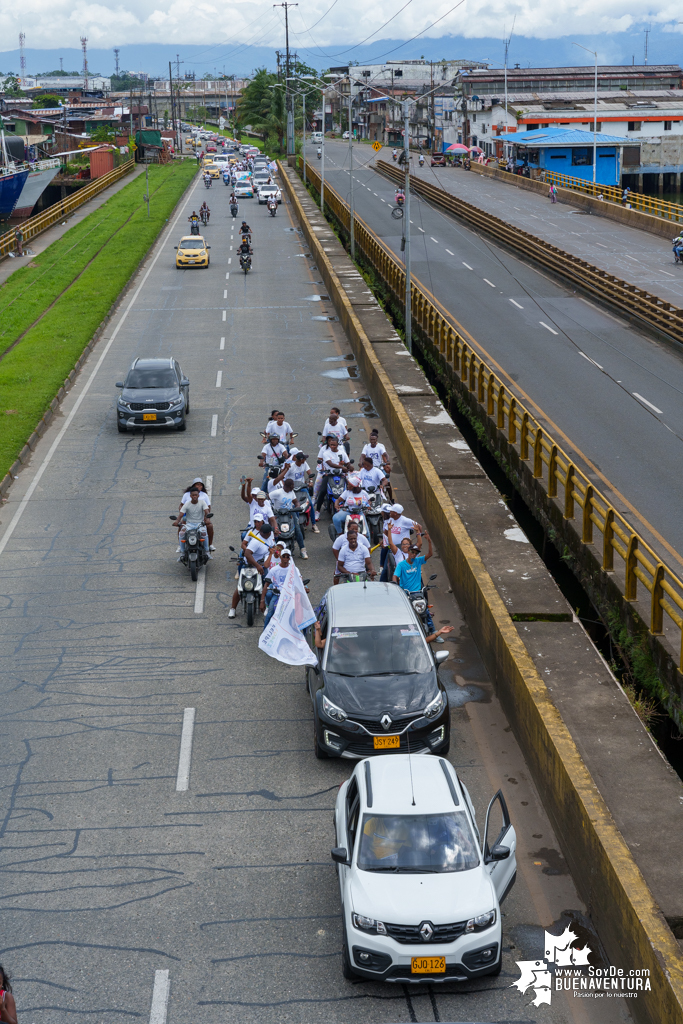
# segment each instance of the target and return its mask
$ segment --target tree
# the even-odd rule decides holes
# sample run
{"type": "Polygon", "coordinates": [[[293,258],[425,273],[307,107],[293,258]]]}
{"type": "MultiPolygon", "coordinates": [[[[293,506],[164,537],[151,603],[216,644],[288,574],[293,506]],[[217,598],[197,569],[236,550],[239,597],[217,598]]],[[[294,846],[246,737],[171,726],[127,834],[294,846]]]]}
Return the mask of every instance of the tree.
{"type": "Polygon", "coordinates": [[[102,125],[93,129],[89,134],[89,141],[95,143],[104,143],[113,142],[117,136],[117,132],[112,126],[102,125]]]}
{"type": "Polygon", "coordinates": [[[45,94],[34,99],[32,105],[32,109],[53,108],[60,106],[60,98],[53,94],[45,94]]]}
{"type": "Polygon", "coordinates": [[[251,125],[252,130],[266,142],[269,136],[275,135],[279,140],[280,149],[283,149],[286,121],[284,90],[276,75],[263,68],[259,68],[256,72],[237,104],[235,123],[242,126],[251,125]]]}
{"type": "Polygon", "coordinates": [[[19,78],[13,74],[9,74],[5,79],[3,85],[3,91],[5,96],[14,97],[20,97],[24,95],[21,89],[21,83],[19,78]]]}

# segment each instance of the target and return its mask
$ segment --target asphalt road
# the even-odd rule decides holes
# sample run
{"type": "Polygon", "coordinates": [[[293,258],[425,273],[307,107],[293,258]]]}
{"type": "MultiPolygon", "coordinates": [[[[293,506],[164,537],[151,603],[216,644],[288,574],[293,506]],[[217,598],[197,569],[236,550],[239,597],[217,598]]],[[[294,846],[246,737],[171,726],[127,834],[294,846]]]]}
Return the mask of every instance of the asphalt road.
{"type": "MultiPolygon", "coordinates": [[[[456,626],[445,671],[453,708],[452,759],[471,791],[480,821],[492,793],[503,786],[518,835],[518,882],[504,908],[504,968],[499,978],[411,994],[397,987],[345,982],[341,975],[339,897],[331,858],[333,800],[351,764],[313,759],[311,710],[301,671],[273,661],[257,650],[258,629],[226,617],[235,574],[227,544],[237,544],[244,515],[238,479],[255,470],[260,432],[272,407],[283,408],[310,454],[331,404],[341,404],[351,418],[354,453],[377,421],[359,380],[344,372],[350,349],[337,324],[323,320],[330,308],[285,206],[273,220],[252,201],[240,205],[254,229],[254,270],[246,279],[237,272],[224,186],[211,188],[210,269],[176,271],[173,251],[189,213],[206,195],[197,184],[147,261],[0,514],[2,729],[0,844],[0,960],[13,973],[21,1024],[106,1024],[137,1019],[152,1024],[279,1024],[283,1022],[498,1021],[613,1024],[627,1019],[624,1006],[556,996],[538,1011],[511,984],[520,976],[515,962],[543,955],[543,928],[584,910],[525,766],[437,560],[436,619],[456,626]],[[176,355],[191,381],[191,412],[186,433],[142,432],[126,437],[115,432],[115,386],[135,356],[176,355]],[[175,533],[168,519],[189,481],[199,474],[211,479],[217,552],[199,588],[175,559],[175,533]],[[176,791],[182,725],[188,708],[195,711],[188,791],[176,791]]],[[[310,560],[304,564],[315,602],[332,581],[326,529],[309,539],[310,560]]],[[[408,512],[419,515],[397,468],[395,487],[408,512]]]]}
{"type": "MultiPolygon", "coordinates": [[[[677,467],[681,458],[683,435],[683,361],[672,345],[654,340],[496,246],[492,241],[412,195],[411,265],[413,274],[444,305],[498,367],[516,394],[526,400],[601,489],[610,488],[614,502],[679,571],[683,565],[683,521],[677,513],[682,495],[677,467]]],[[[395,253],[400,254],[400,222],[390,217],[395,186],[364,165],[354,172],[355,210],[395,253]]],[[[330,141],[325,146],[326,178],[347,199],[349,194],[348,145],[330,141]]],[[[370,163],[370,150],[356,146],[353,166],[370,163]]]]}

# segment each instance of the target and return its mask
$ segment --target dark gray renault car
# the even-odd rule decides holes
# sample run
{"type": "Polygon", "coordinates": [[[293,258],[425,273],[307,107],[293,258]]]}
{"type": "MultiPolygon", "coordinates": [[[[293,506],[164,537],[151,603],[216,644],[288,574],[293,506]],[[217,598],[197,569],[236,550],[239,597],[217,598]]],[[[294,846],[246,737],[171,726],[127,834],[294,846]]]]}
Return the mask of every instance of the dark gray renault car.
{"type": "Polygon", "coordinates": [[[326,647],[316,649],[317,665],[307,669],[307,684],[313,702],[314,752],[317,758],[339,757],[360,759],[379,753],[447,754],[450,746],[450,710],[446,690],[438,676],[438,666],[449,657],[446,651],[433,652],[411,603],[401,588],[393,584],[370,582],[333,586],[328,590],[316,612],[326,647]]]}
{"type": "Polygon", "coordinates": [[[122,390],[117,402],[117,427],[119,432],[127,432],[128,428],[143,427],[170,427],[183,432],[186,428],[186,415],[190,413],[189,381],[184,375],[179,364],[174,358],[138,358],[133,362],[125,380],[115,385],[122,390]]]}

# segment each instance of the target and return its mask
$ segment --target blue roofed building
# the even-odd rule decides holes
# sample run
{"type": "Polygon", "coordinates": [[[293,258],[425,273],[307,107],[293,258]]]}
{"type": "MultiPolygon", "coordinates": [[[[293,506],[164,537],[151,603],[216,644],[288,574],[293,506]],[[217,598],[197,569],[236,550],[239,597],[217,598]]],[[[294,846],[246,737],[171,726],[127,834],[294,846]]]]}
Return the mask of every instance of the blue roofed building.
{"type": "MultiPolygon", "coordinates": [[[[532,177],[536,177],[543,171],[553,171],[589,181],[593,181],[594,132],[558,127],[550,127],[503,134],[499,136],[505,143],[518,167],[528,167],[532,177]]],[[[595,182],[602,185],[620,186],[622,148],[627,139],[598,132],[595,134],[596,152],[595,182]]]]}

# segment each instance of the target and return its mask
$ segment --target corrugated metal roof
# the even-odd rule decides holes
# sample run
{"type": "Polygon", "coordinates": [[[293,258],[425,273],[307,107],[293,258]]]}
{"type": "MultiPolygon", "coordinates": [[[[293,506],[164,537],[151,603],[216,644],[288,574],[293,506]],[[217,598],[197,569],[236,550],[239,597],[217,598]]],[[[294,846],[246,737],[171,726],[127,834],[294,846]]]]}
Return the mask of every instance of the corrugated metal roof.
{"type": "MultiPolygon", "coordinates": [[[[563,128],[547,128],[521,132],[501,134],[498,138],[518,144],[533,144],[543,148],[554,147],[579,146],[593,146],[593,132],[563,128]]],[[[622,145],[629,141],[623,137],[613,136],[598,132],[595,137],[597,145],[622,145]]]]}

